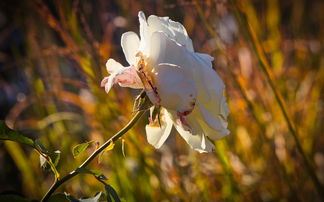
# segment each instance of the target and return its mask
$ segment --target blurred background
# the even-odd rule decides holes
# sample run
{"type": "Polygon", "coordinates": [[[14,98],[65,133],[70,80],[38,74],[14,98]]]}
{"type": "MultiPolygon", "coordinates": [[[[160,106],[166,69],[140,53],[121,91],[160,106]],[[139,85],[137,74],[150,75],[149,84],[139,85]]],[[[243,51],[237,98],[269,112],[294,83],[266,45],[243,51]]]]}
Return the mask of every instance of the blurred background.
{"type": "MultiPolygon", "coordinates": [[[[138,91],[115,86],[108,95],[100,86],[100,82],[106,75],[105,62],[111,57],[127,65],[120,44],[121,34],[127,31],[138,32],[139,26],[137,14],[141,9],[148,16],[152,14],[168,17],[183,24],[192,40],[196,51],[214,56],[214,68],[226,84],[226,95],[230,110],[229,121],[230,135],[215,143],[216,153],[200,154],[191,149],[175,130],[161,149],[157,150],[147,143],[144,127],[147,122],[147,114],[116,144],[113,150],[105,153],[101,162],[93,161],[90,168],[104,171],[110,185],[116,189],[120,197],[129,202],[136,201],[321,201],[320,196],[309,175],[278,101],[262,67],[267,65],[272,77],[275,90],[281,95],[290,120],[296,128],[299,141],[317,177],[324,184],[324,115],[323,111],[324,69],[323,45],[324,41],[324,2],[320,0],[305,1],[301,0],[272,1],[252,0],[241,1],[211,0],[190,1],[186,0],[138,0],[71,0],[67,1],[53,0],[1,0],[0,5],[0,116],[8,126],[33,139],[39,139],[50,151],[61,150],[61,158],[57,168],[62,177],[73,170],[95,150],[95,144],[75,159],[71,151],[75,145],[93,140],[101,144],[124,126],[131,118],[134,98],[138,91]]],[[[0,141],[0,192],[12,191],[39,201],[53,182],[53,174],[40,168],[39,154],[27,146],[8,141],[0,141]]],[[[92,195],[105,189],[94,177],[86,175],[79,175],[61,186],[57,191],[69,193],[79,198],[92,195]]]]}

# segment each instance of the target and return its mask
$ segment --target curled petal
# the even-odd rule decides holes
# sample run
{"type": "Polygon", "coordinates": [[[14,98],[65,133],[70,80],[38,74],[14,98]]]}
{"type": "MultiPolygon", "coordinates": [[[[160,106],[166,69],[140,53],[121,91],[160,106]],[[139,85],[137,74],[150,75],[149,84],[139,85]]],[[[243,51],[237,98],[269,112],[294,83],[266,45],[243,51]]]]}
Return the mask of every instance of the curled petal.
{"type": "Polygon", "coordinates": [[[147,138],[148,142],[156,148],[160,148],[169,136],[172,129],[173,123],[172,121],[165,112],[165,111],[166,110],[162,109],[160,117],[161,117],[160,124],[162,125],[160,125],[157,123],[151,123],[147,125],[146,125],[145,129],[146,129],[147,138]]]}
{"type": "Polygon", "coordinates": [[[142,82],[141,81],[137,74],[136,70],[134,66],[130,66],[119,70],[120,71],[115,72],[109,76],[104,78],[101,84],[105,86],[105,91],[108,93],[113,85],[117,83],[119,83],[120,86],[124,87],[139,88],[143,88],[142,82]]]}
{"type": "Polygon", "coordinates": [[[210,142],[203,133],[193,133],[190,131],[185,130],[179,125],[175,123],[174,122],[175,127],[184,140],[190,145],[190,147],[200,152],[200,153],[207,152],[211,152],[214,150],[214,146],[212,142],[210,142]]]}
{"type": "Polygon", "coordinates": [[[135,56],[139,48],[140,41],[139,38],[137,34],[133,32],[127,32],[123,34],[121,38],[121,45],[125,56],[127,61],[130,65],[135,64],[136,60],[136,56],[135,56]]]}
{"type": "Polygon", "coordinates": [[[203,118],[199,120],[206,135],[212,139],[215,140],[219,139],[229,134],[229,130],[227,130],[227,121],[222,118],[222,117],[218,115],[214,116],[204,107],[202,105],[198,104],[197,107],[199,109],[200,115],[203,118]]]}
{"type": "Polygon", "coordinates": [[[185,127],[181,122],[180,118],[176,112],[168,110],[167,113],[168,111],[169,116],[172,120],[176,129],[184,140],[190,145],[190,147],[200,152],[200,153],[205,152],[210,152],[214,150],[214,146],[213,144],[207,137],[198,121],[199,117],[199,113],[197,108],[193,108],[195,109],[188,115],[184,117],[186,122],[190,128],[189,131],[186,125],[185,127]]]}
{"type": "Polygon", "coordinates": [[[117,72],[125,68],[123,67],[125,66],[123,66],[119,63],[115,61],[116,60],[110,58],[106,63],[106,68],[109,74],[114,74],[112,73],[117,72]]]}
{"type": "Polygon", "coordinates": [[[169,37],[174,40],[178,43],[185,47],[186,47],[186,49],[193,52],[193,48],[191,39],[189,38],[185,28],[178,22],[173,21],[171,20],[167,17],[158,17],[154,15],[150,15],[147,21],[149,29],[150,34],[151,34],[155,32],[163,32],[169,37]]]}

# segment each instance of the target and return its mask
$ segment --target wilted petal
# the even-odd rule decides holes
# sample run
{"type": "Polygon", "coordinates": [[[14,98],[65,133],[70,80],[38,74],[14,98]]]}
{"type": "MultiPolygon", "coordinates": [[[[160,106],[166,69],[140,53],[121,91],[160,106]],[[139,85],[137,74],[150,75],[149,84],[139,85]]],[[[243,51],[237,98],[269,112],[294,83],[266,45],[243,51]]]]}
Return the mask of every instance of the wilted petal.
{"type": "Polygon", "coordinates": [[[106,68],[109,74],[114,74],[112,73],[117,72],[123,69],[124,69],[124,65],[123,67],[120,63],[117,62],[113,59],[109,59],[106,63],[106,68]]]}
{"type": "Polygon", "coordinates": [[[121,45],[125,56],[127,61],[130,65],[135,64],[136,58],[136,54],[139,48],[140,41],[139,38],[137,34],[133,32],[127,32],[123,34],[121,38],[121,45]]]}
{"type": "Polygon", "coordinates": [[[104,78],[102,82],[102,85],[105,84],[105,91],[108,93],[113,85],[117,83],[119,83],[120,86],[124,87],[139,88],[143,88],[142,83],[140,79],[137,74],[136,70],[134,66],[128,66],[130,67],[125,67],[115,72],[109,76],[104,78]]]}
{"type": "Polygon", "coordinates": [[[168,137],[172,129],[173,123],[172,121],[165,112],[165,111],[166,110],[162,109],[160,117],[160,126],[159,123],[153,123],[146,125],[145,129],[146,129],[147,138],[148,142],[156,148],[160,148],[166,140],[168,137]]]}

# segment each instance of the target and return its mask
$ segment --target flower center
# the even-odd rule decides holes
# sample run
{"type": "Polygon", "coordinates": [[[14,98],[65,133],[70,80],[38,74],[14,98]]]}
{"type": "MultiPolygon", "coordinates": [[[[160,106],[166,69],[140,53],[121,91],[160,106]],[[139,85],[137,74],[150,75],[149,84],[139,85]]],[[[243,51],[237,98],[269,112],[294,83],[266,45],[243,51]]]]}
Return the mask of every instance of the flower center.
{"type": "Polygon", "coordinates": [[[154,86],[154,80],[152,76],[150,76],[150,71],[148,70],[153,69],[148,66],[148,59],[141,53],[143,52],[138,52],[136,55],[137,59],[138,59],[136,67],[138,75],[140,78],[143,84],[145,90],[152,103],[158,106],[160,106],[161,102],[161,98],[160,97],[156,86],[154,86]]]}

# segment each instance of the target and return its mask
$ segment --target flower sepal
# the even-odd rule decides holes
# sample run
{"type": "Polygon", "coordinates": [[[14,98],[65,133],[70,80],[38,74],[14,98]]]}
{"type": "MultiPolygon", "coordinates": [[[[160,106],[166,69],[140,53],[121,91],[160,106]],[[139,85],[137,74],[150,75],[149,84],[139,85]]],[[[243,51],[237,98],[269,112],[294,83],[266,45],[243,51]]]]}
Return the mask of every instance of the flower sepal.
{"type": "Polygon", "coordinates": [[[133,108],[133,112],[144,111],[145,111],[151,108],[153,105],[152,103],[146,94],[145,90],[142,90],[141,92],[136,98],[134,102],[133,108]]]}

